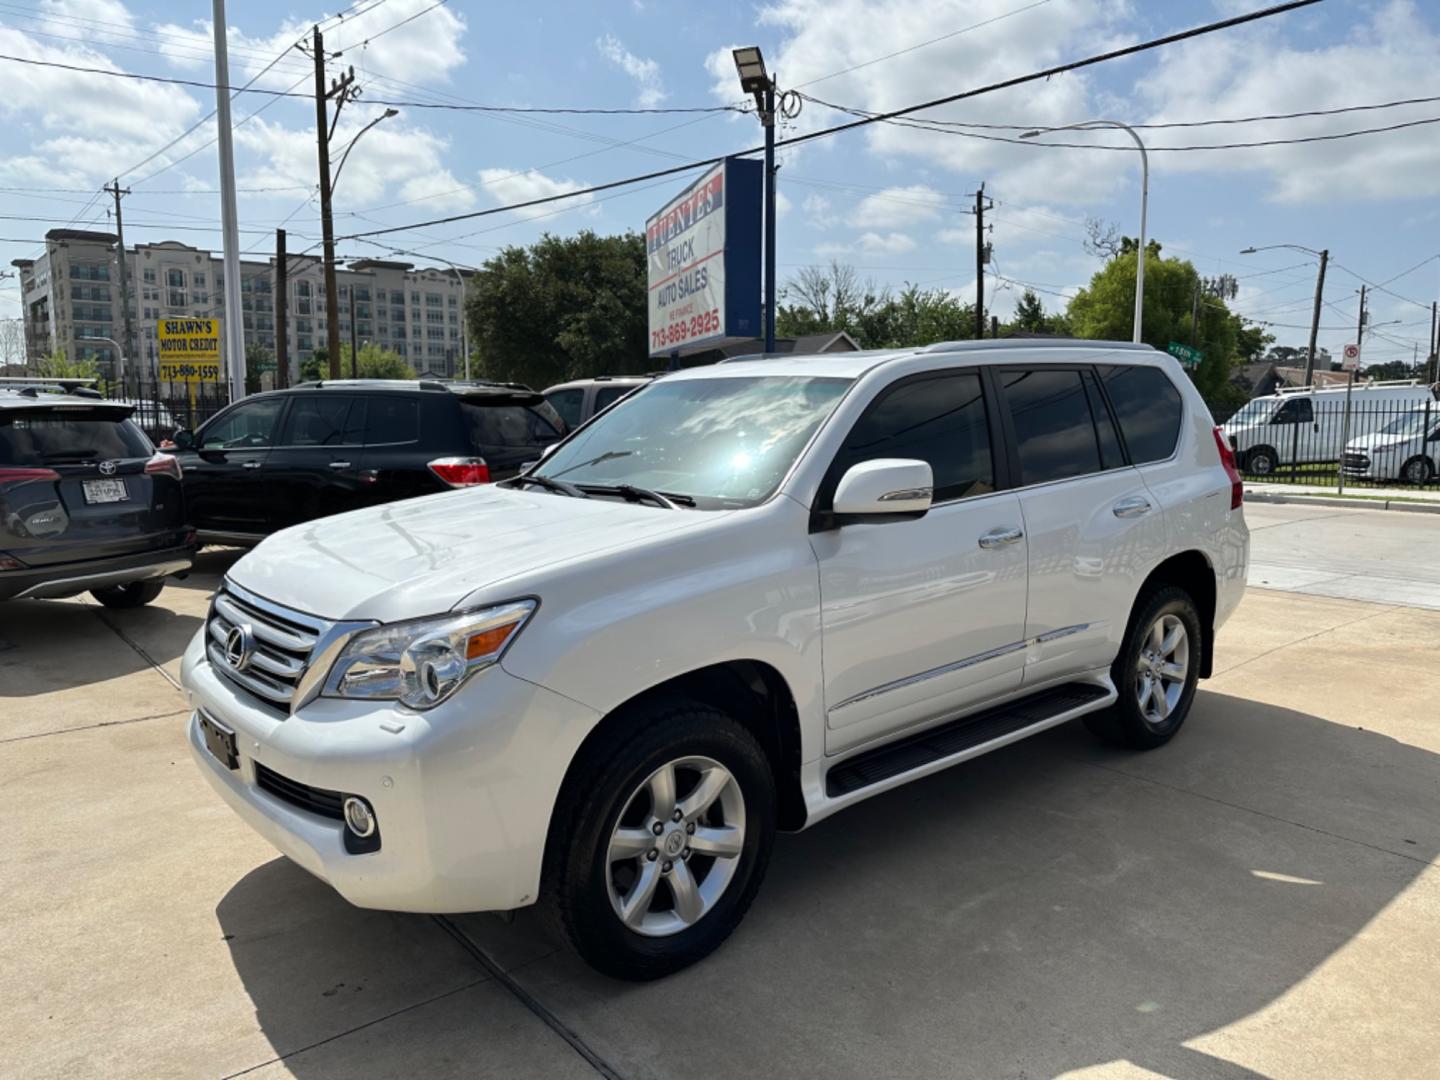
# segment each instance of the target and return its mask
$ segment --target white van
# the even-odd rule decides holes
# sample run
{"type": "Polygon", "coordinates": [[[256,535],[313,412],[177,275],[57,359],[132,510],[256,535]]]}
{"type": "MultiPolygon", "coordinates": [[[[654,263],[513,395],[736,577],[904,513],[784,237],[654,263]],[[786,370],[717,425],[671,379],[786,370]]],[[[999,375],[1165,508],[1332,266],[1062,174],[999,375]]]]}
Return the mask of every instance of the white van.
{"type": "Polygon", "coordinates": [[[1356,383],[1352,390],[1349,429],[1345,424],[1346,390],[1345,386],[1319,388],[1310,386],[1288,389],[1252,400],[1221,426],[1244,472],[1266,477],[1282,465],[1338,462],[1346,441],[1372,434],[1402,414],[1436,400],[1431,388],[1415,380],[1356,383]]]}
{"type": "Polygon", "coordinates": [[[1400,414],[1375,432],[1352,440],[1347,445],[1341,460],[1341,470],[1347,477],[1380,481],[1398,480],[1417,485],[1428,484],[1440,471],[1440,401],[1422,408],[1400,414]]]}

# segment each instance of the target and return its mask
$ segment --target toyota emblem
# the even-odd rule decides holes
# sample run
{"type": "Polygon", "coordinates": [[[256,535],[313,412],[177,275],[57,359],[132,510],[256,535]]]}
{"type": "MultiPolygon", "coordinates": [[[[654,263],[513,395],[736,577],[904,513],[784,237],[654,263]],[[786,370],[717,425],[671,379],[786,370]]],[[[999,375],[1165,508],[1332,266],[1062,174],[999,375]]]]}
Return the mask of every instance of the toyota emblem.
{"type": "Polygon", "coordinates": [[[115,474],[118,466],[116,462],[107,460],[100,463],[98,467],[99,472],[103,475],[109,476],[115,474]]]}
{"type": "Polygon", "coordinates": [[[244,672],[249,666],[255,646],[253,630],[247,623],[232,627],[225,640],[224,658],[236,672],[244,672]]]}

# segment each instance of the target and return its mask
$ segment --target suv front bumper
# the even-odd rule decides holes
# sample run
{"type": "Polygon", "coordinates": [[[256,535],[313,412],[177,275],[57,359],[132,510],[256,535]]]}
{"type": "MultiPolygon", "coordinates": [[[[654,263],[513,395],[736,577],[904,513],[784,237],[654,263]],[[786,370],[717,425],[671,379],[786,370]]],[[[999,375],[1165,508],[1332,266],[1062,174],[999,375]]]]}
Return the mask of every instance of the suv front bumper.
{"type": "Polygon", "coordinates": [[[454,698],[422,714],[387,703],[320,698],[288,717],[265,705],[218,674],[204,655],[203,629],[186,649],[181,677],[193,708],[186,737],[201,773],[236,813],[279,850],[359,907],[438,914],[511,909],[535,902],[552,809],[563,777],[582,739],[600,717],[590,709],[495,667],[476,675],[454,698]],[[344,823],[286,800],[257,785],[257,763],[297,785],[363,797],[374,810],[380,849],[360,854],[346,852],[344,823]],[[199,723],[199,710],[235,733],[238,767],[233,770],[209,751],[199,723]]]}

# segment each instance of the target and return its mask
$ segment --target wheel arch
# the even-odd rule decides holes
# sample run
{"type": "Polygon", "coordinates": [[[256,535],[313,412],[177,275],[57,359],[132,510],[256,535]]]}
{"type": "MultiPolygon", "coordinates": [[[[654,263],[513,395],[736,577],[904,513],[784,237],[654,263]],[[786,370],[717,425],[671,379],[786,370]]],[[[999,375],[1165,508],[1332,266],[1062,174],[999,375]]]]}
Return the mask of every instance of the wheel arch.
{"type": "Polygon", "coordinates": [[[628,722],[643,706],[661,699],[688,698],[720,709],[750,730],[766,753],[775,783],[779,828],[798,831],[806,823],[807,811],[801,787],[802,736],[795,697],[785,677],[771,664],[755,659],[742,658],[723,661],[675,675],[637,693],[609,710],[587,734],[574,754],[560,790],[568,788],[577,765],[589,757],[587,750],[628,722]]]}
{"type": "Polygon", "coordinates": [[[1155,585],[1168,584],[1184,589],[1193,599],[1198,609],[1205,632],[1199,676],[1206,679],[1212,675],[1217,597],[1217,584],[1215,571],[1209,556],[1197,549],[1190,549],[1170,556],[1153,569],[1142,584],[1132,605],[1132,612],[1141,598],[1155,585]]]}

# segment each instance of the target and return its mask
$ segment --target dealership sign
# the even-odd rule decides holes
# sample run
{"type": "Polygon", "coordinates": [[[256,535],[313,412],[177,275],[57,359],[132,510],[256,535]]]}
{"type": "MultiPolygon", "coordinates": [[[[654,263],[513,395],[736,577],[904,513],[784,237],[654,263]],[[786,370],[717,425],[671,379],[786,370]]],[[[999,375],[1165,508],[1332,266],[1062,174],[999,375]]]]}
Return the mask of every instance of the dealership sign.
{"type": "Polygon", "coordinates": [[[759,161],[729,159],[714,167],[646,222],[650,355],[662,355],[732,337],[755,337],[761,328],[760,273],[763,166],[759,161]]]}
{"type": "Polygon", "coordinates": [[[164,381],[185,382],[210,382],[220,380],[220,320],[215,318],[164,318],[157,322],[157,337],[159,349],[159,378],[164,381]]]}

